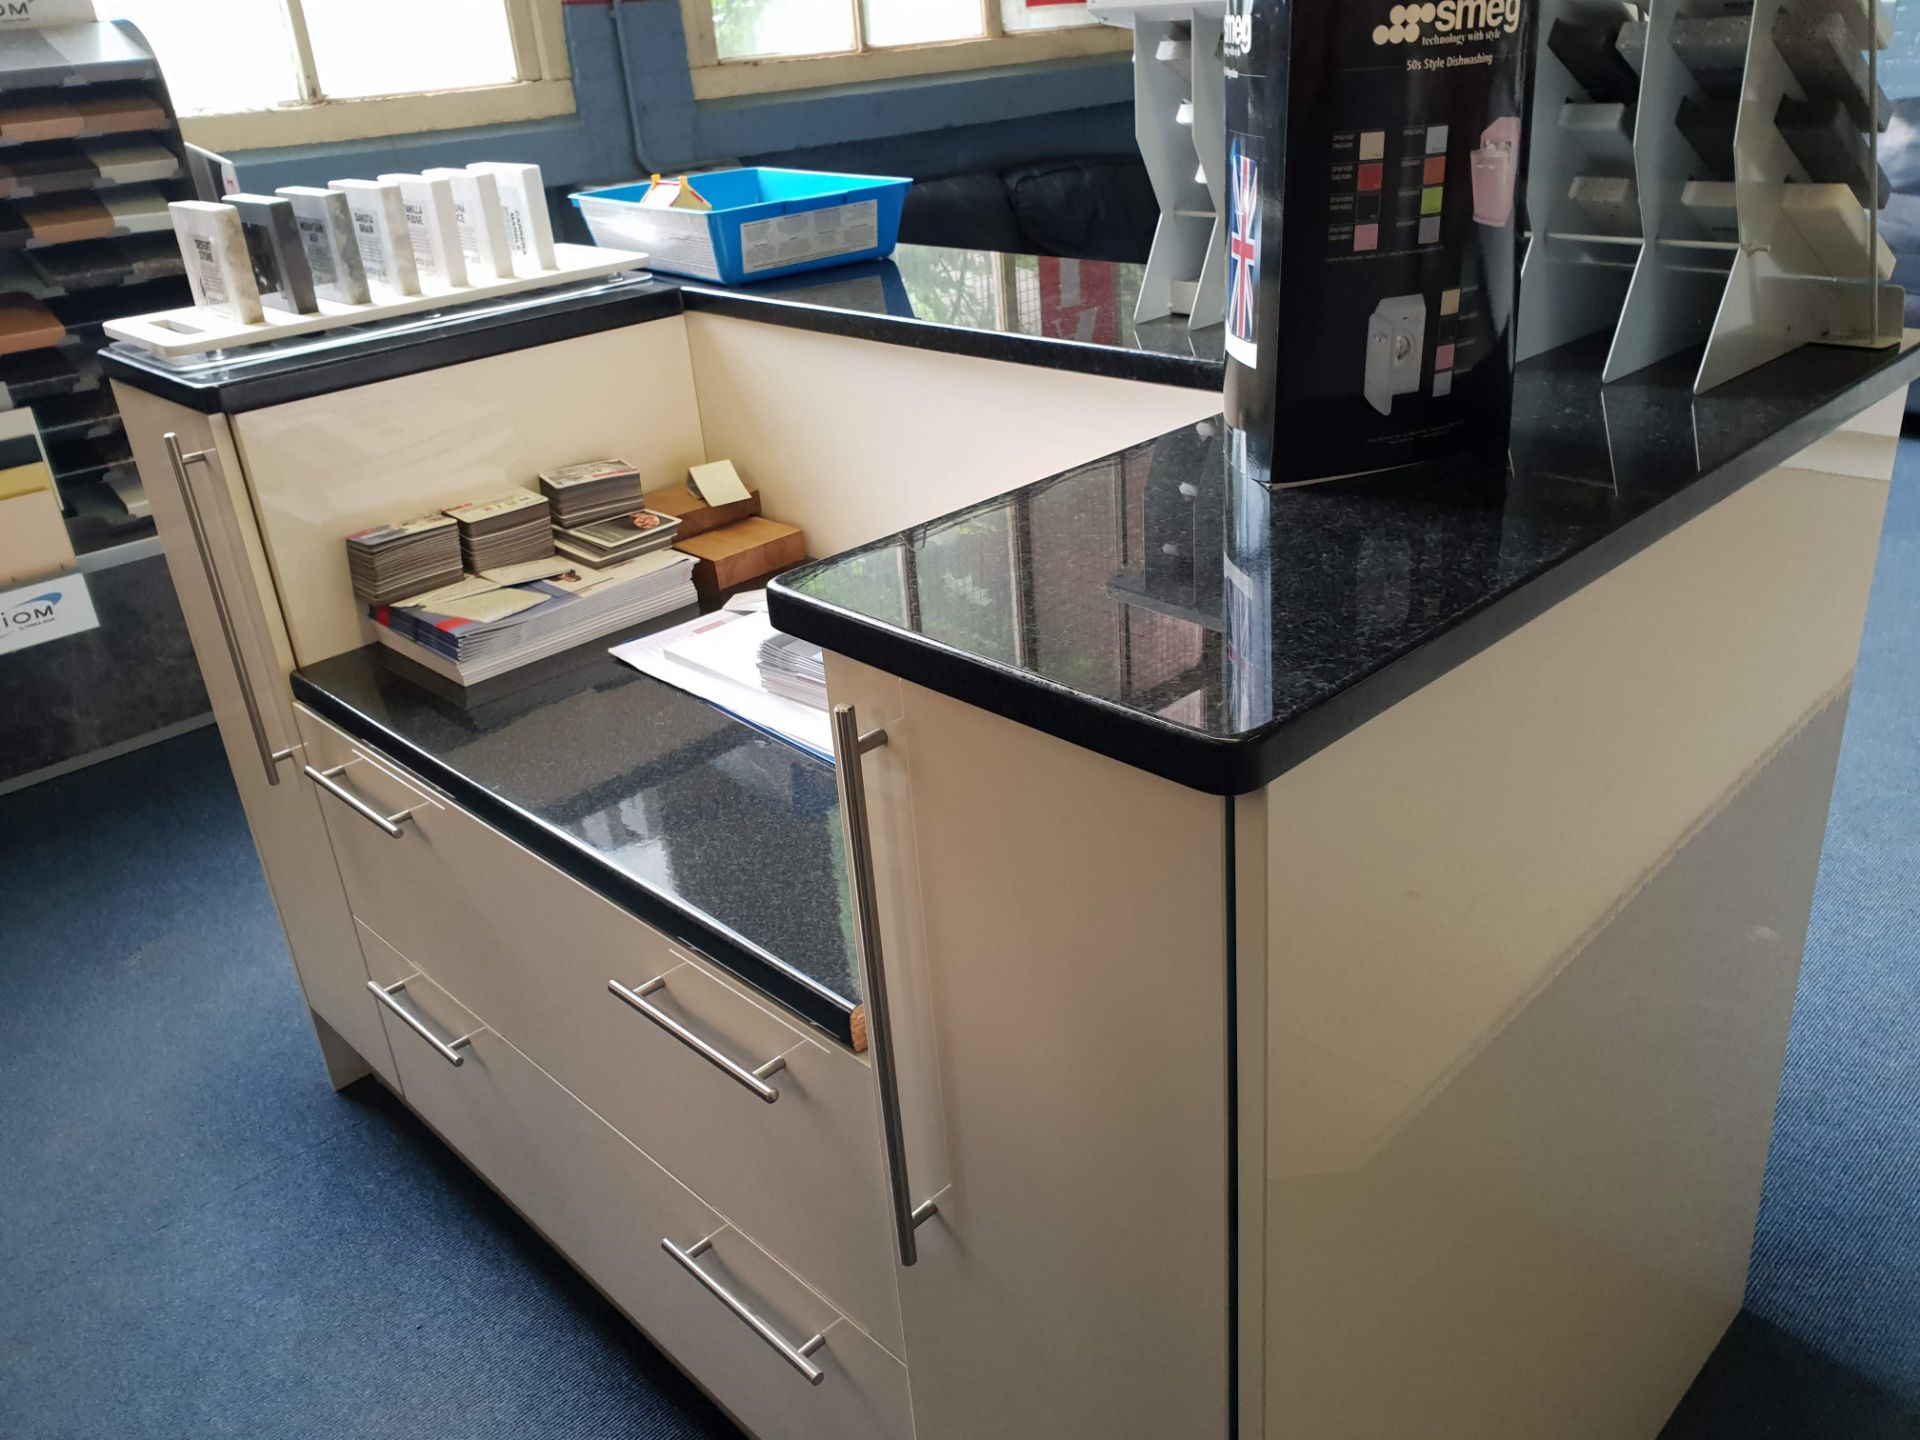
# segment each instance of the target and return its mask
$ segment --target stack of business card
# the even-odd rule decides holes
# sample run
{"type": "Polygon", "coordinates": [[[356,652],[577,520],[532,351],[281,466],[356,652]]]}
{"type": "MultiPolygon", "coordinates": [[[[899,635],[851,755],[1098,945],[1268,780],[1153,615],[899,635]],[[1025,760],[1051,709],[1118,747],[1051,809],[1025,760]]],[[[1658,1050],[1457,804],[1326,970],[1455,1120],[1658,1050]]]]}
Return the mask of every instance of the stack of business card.
{"type": "Polygon", "coordinates": [[[540,487],[551,501],[554,526],[568,530],[632,514],[643,508],[641,476],[637,470],[619,459],[589,461],[539,473],[540,487]]]}
{"type": "Polygon", "coordinates": [[[527,490],[517,490],[494,500],[451,507],[444,513],[458,522],[460,545],[468,572],[477,574],[551,556],[556,552],[547,497],[527,490]]]}
{"type": "Polygon", "coordinates": [[[680,521],[645,509],[634,514],[575,528],[557,528],[554,533],[554,548],[561,554],[593,569],[604,569],[673,544],[680,521]]]}
{"type": "Polygon", "coordinates": [[[463,574],[460,532],[453,519],[439,513],[397,524],[380,526],[347,537],[347,548],[354,594],[371,605],[379,605],[458,581],[463,574]]]}

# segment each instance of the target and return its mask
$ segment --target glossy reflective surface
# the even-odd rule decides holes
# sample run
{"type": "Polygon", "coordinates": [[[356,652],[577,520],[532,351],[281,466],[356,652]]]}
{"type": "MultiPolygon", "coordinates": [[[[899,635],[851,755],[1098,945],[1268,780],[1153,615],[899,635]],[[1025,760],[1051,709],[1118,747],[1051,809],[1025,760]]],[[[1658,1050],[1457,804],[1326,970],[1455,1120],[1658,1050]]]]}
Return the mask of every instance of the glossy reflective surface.
{"type": "Polygon", "coordinates": [[[1497,460],[1443,474],[1286,491],[1271,491],[1230,466],[1228,431],[1210,420],[785,577],[773,587],[775,622],[794,634],[1198,788],[1236,794],[1259,786],[1912,379],[1920,354],[1809,347],[1698,400],[1690,393],[1697,357],[1682,357],[1603,390],[1598,377],[1607,346],[1600,340],[1567,347],[1521,369],[1511,470],[1497,460]]]}
{"type": "Polygon", "coordinates": [[[103,351],[108,375],[206,413],[237,413],[687,312],[707,312],[930,350],[1190,388],[1220,390],[1225,374],[1222,326],[1191,334],[1178,316],[1137,325],[1132,318],[1144,266],[903,245],[891,258],[733,288],[665,278],[592,282],[370,326],[169,363],[122,343],[103,351]]]}
{"type": "Polygon", "coordinates": [[[386,752],[523,845],[845,1040],[858,993],[833,768],[623,664],[605,653],[615,636],[463,692],[375,646],[350,652],[295,673],[295,696],[356,737],[386,752]]]}
{"type": "Polygon", "coordinates": [[[1145,267],[1141,265],[902,244],[891,258],[823,272],[813,272],[739,290],[814,306],[1011,336],[1021,336],[1193,359],[1224,369],[1224,326],[1189,331],[1183,316],[1136,323],[1134,316],[1145,267]]]}

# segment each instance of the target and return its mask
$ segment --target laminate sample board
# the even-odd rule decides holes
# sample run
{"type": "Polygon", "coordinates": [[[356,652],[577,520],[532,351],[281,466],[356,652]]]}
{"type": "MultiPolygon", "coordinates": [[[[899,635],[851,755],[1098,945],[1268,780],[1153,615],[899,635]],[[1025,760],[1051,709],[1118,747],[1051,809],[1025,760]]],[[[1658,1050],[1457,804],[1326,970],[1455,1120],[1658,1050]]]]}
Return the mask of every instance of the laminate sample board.
{"type": "Polygon", "coordinates": [[[105,24],[81,23],[37,26],[0,31],[0,91],[152,79],[160,74],[157,60],[127,21],[105,24]]]}
{"type": "Polygon", "coordinates": [[[51,250],[33,249],[28,252],[28,261],[41,283],[55,291],[75,292],[183,276],[184,268],[179,249],[171,234],[155,233],[133,237],[78,243],[51,250]]]}
{"type": "Polygon", "coordinates": [[[77,191],[0,203],[0,244],[35,248],[84,241],[163,232],[170,228],[165,195],[153,185],[134,185],[99,192],[77,191]]]}
{"type": "Polygon", "coordinates": [[[18,199],[121,185],[156,182],[177,178],[183,169],[180,157],[164,145],[141,137],[55,141],[0,150],[0,199],[18,199]]]}
{"type": "Polygon", "coordinates": [[[168,128],[172,124],[165,102],[142,87],[102,87],[102,93],[89,92],[73,96],[29,94],[0,99],[0,145],[5,145],[168,128]]]}
{"type": "Polygon", "coordinates": [[[8,408],[99,386],[99,372],[89,356],[89,366],[83,368],[55,348],[42,348],[0,357],[0,408],[8,408]]]}
{"type": "Polygon", "coordinates": [[[65,326],[42,302],[31,297],[17,294],[0,294],[0,354],[11,354],[57,345],[66,333],[65,326]]]}

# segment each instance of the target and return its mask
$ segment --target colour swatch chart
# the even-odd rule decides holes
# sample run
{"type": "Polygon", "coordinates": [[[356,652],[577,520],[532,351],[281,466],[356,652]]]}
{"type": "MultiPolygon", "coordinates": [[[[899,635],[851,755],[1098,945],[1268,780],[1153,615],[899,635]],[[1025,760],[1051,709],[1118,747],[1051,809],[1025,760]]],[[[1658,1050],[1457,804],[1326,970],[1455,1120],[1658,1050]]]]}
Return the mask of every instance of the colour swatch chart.
{"type": "Polygon", "coordinates": [[[1346,132],[1334,135],[1329,210],[1329,255],[1401,252],[1439,244],[1449,171],[1449,126],[1439,125],[1346,132]]]}
{"type": "Polygon", "coordinates": [[[1439,310],[1432,391],[1434,396],[1443,397],[1451,394],[1457,357],[1461,292],[1458,288],[1442,292],[1439,310]]]}
{"type": "Polygon", "coordinates": [[[1329,211],[1329,255],[1377,252],[1380,248],[1385,191],[1385,131],[1341,133],[1334,136],[1329,211]]]}
{"type": "Polygon", "coordinates": [[[1485,327],[1474,324],[1483,306],[1484,292],[1479,285],[1471,285],[1444,290],[1439,294],[1434,340],[1431,394],[1437,398],[1451,395],[1456,374],[1469,369],[1482,357],[1479,352],[1484,348],[1471,341],[1461,343],[1460,336],[1483,333],[1485,327]]]}

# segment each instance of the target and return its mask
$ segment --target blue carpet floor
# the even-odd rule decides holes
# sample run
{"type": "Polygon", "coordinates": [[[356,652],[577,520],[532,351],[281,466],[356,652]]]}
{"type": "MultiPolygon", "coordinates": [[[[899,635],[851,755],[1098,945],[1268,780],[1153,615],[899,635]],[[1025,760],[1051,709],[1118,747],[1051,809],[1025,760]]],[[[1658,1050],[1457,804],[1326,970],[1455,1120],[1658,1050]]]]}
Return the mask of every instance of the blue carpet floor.
{"type": "MultiPolygon", "coordinates": [[[[204,731],[0,801],[0,1440],[364,1440],[431,1435],[470,1440],[734,1440],[727,1421],[398,1104],[370,1081],[338,1098],[327,1089],[224,761],[204,731]]],[[[1920,1440],[1920,873],[1920,442],[1905,443],[1840,776],[1788,1066],[1747,1308],[1666,1430],[1665,1440],[1920,1440]]]]}

